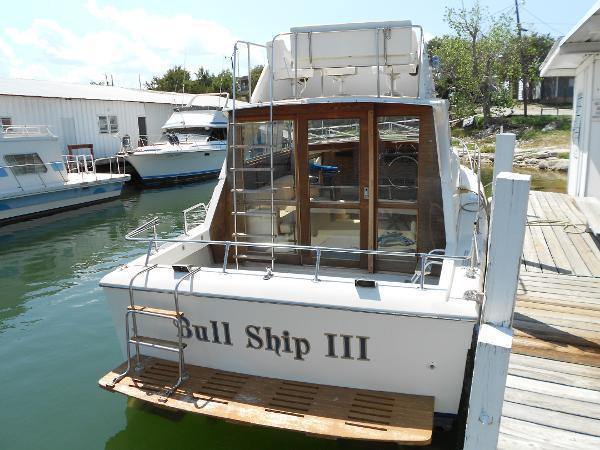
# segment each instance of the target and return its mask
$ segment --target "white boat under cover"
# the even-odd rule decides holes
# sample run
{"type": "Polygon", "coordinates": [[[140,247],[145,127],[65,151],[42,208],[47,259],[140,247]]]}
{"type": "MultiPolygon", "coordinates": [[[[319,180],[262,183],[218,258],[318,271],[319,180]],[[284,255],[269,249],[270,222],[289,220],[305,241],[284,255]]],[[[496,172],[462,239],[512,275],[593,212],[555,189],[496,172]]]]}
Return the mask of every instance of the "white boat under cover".
{"type": "MultiPolygon", "coordinates": [[[[106,275],[101,281],[124,353],[132,358],[132,366],[104,387],[148,400],[146,393],[118,385],[132,371],[136,352],[188,366],[204,367],[242,374],[329,386],[433,397],[436,415],[458,414],[469,352],[477,327],[487,244],[487,212],[479,175],[470,167],[460,166],[459,157],[450,144],[447,101],[435,98],[421,28],[404,21],[299,28],[277,36],[267,44],[268,63],[253,93],[252,102],[229,113],[230,132],[227,161],[221,171],[203,223],[188,227],[178,238],[144,238],[141,234],[156,227],[157,219],[137,228],[127,238],[145,242],[147,253],[106,275]],[[157,308],[170,320],[162,320],[161,314],[137,314],[144,307],[157,308]]],[[[239,416],[235,419],[285,428],[281,422],[239,416]]],[[[176,391],[188,382],[182,381],[164,395],[186,402],[176,391]]],[[[379,427],[375,418],[365,421],[365,427],[379,427]]],[[[328,434],[315,426],[310,433],[328,434]]]]}
{"type": "MultiPolygon", "coordinates": [[[[0,223],[14,222],[29,217],[47,214],[81,205],[98,202],[119,196],[124,182],[130,179],[129,175],[122,173],[96,173],[96,161],[92,155],[62,155],[58,143],[58,138],[45,126],[11,126],[0,129],[0,223]]],[[[112,158],[109,165],[117,169],[118,165],[116,159],[112,158]]]]}

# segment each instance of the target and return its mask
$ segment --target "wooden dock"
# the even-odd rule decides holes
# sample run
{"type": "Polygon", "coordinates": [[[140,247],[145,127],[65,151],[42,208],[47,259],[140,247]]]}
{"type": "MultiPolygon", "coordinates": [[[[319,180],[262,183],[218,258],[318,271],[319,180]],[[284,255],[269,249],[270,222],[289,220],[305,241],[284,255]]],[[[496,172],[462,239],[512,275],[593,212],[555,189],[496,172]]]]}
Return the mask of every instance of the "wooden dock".
{"type": "Polygon", "coordinates": [[[586,231],[584,216],[569,195],[532,191],[529,198],[527,224],[514,318],[514,339],[505,392],[498,449],[600,449],[600,248],[597,238],[586,231]]]}

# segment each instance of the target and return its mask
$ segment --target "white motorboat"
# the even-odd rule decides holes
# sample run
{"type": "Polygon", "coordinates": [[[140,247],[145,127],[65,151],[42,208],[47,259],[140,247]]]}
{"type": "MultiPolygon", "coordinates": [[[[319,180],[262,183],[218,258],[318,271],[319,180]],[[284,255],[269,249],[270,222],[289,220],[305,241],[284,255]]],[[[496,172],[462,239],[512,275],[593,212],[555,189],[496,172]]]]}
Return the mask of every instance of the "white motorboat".
{"type": "Polygon", "coordinates": [[[47,126],[8,126],[0,129],[0,224],[17,221],[36,216],[49,214],[62,210],[110,199],[119,196],[124,182],[129,180],[130,176],[124,173],[124,166],[115,158],[94,159],[92,155],[61,155],[57,136],[53,135],[47,126]],[[100,161],[107,164],[111,169],[110,173],[97,173],[95,164],[100,161]],[[113,167],[117,173],[112,173],[113,167]]]}
{"type": "Polygon", "coordinates": [[[134,168],[144,183],[159,183],[203,178],[215,176],[220,172],[226,154],[227,134],[227,118],[223,112],[227,105],[229,95],[209,94],[200,94],[193,97],[187,105],[175,108],[174,112],[163,126],[163,133],[156,141],[149,145],[144,145],[149,137],[141,138],[140,146],[135,149],[126,151],[125,158],[134,168]]]}
{"type": "Polygon", "coordinates": [[[187,227],[177,238],[142,237],[142,233],[156,228],[157,218],[137,228],[127,238],[146,242],[147,253],[104,277],[101,282],[127,361],[100,380],[101,387],[172,408],[238,421],[326,436],[426,444],[431,437],[432,417],[452,417],[458,413],[472,341],[479,314],[478,295],[482,284],[487,234],[487,215],[478,170],[462,166],[450,143],[447,101],[435,98],[422,29],[408,22],[384,22],[295,28],[266,44],[268,62],[254,90],[251,103],[240,107],[233,96],[227,162],[220,174],[203,223],[187,227]]]}

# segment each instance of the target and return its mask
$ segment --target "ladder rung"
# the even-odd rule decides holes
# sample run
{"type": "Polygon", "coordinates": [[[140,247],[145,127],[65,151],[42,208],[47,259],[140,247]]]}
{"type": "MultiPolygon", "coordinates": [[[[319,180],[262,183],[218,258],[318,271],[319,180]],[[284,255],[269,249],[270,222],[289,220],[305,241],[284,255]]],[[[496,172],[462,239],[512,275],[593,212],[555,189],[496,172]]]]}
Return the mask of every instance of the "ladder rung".
{"type": "Polygon", "coordinates": [[[269,167],[253,167],[251,168],[230,168],[231,171],[240,172],[270,172],[273,170],[269,167]]]}
{"type": "Polygon", "coordinates": [[[245,216],[273,216],[277,214],[276,212],[268,211],[232,211],[231,213],[232,215],[245,216]]]}
{"type": "MultiPolygon", "coordinates": [[[[179,352],[179,346],[178,342],[155,338],[148,337],[144,336],[132,336],[129,341],[130,343],[165,350],[179,352]]],[[[185,348],[188,344],[182,343],[182,348],[185,348]]]]}
{"type": "Polygon", "coordinates": [[[140,313],[141,314],[146,313],[150,315],[165,316],[163,317],[171,318],[182,317],[184,313],[180,312],[178,313],[175,311],[149,307],[145,306],[140,306],[136,305],[134,306],[128,306],[127,309],[136,313],[140,313]]]}
{"type": "Polygon", "coordinates": [[[263,255],[241,254],[234,256],[238,259],[241,259],[251,261],[271,261],[275,259],[270,256],[264,255],[263,255]]]}
{"type": "Polygon", "coordinates": [[[257,234],[237,233],[232,233],[232,237],[243,238],[273,238],[277,237],[276,235],[266,234],[257,234]]]}
{"type": "Polygon", "coordinates": [[[242,193],[250,194],[267,193],[275,192],[279,189],[275,188],[255,189],[249,189],[237,188],[235,189],[231,189],[231,192],[242,193]]]}

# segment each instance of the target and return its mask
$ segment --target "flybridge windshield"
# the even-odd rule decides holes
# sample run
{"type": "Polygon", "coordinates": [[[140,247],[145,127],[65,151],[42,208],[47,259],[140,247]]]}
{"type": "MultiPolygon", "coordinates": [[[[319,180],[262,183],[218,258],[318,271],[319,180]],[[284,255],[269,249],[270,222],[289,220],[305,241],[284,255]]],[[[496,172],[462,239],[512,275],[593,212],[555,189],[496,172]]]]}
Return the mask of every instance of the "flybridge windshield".
{"type": "Polygon", "coordinates": [[[159,142],[166,142],[173,143],[173,137],[176,138],[175,142],[183,143],[188,142],[196,142],[219,141],[226,140],[226,128],[190,127],[191,128],[176,129],[178,128],[167,129],[163,134],[159,142]]]}

